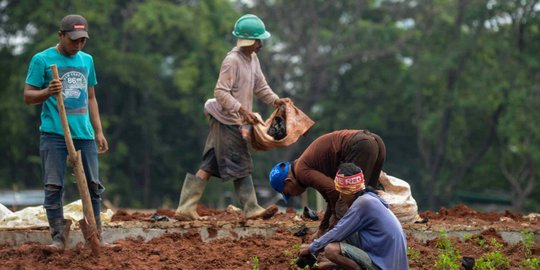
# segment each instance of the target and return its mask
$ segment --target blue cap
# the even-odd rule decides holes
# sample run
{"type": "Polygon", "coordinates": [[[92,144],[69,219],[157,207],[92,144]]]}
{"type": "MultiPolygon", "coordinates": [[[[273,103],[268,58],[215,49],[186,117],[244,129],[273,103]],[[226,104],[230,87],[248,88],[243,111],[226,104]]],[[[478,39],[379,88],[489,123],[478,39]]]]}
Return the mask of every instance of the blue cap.
{"type": "Polygon", "coordinates": [[[269,174],[270,186],[271,184],[272,188],[278,192],[282,193],[284,199],[286,203],[287,203],[290,196],[283,194],[283,189],[285,185],[285,180],[288,174],[290,166],[290,162],[280,162],[275,165],[271,170],[269,174]]]}

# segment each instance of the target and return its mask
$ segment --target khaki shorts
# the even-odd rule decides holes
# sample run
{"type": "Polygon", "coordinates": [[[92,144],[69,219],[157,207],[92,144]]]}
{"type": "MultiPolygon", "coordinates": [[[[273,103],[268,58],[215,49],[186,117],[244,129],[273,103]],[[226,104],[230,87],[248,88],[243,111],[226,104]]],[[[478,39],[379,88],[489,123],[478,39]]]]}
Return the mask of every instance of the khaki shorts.
{"type": "Polygon", "coordinates": [[[340,242],[340,244],[341,254],[346,257],[351,259],[357,263],[362,269],[369,270],[378,270],[381,268],[379,268],[374,264],[369,256],[366,252],[359,248],[345,242],[340,242]]]}

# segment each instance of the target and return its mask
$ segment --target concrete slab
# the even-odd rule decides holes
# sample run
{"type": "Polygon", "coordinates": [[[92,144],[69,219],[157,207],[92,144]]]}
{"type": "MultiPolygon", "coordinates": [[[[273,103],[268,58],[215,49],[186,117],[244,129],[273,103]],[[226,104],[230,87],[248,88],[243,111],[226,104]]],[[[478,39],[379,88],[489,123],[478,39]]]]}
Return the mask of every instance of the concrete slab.
{"type": "MultiPolygon", "coordinates": [[[[114,223],[109,226],[105,226],[103,230],[103,238],[108,244],[118,240],[137,239],[147,241],[165,234],[176,233],[182,234],[189,233],[196,233],[200,235],[202,241],[207,242],[217,239],[237,239],[249,236],[271,237],[279,229],[285,229],[293,232],[304,226],[311,232],[317,231],[318,222],[290,222],[256,223],[250,222],[243,224],[227,222],[220,223],[190,222],[141,222],[135,221],[114,223]]],[[[441,236],[441,230],[445,230],[448,236],[463,239],[469,236],[481,233],[485,229],[468,227],[456,228],[434,228],[419,224],[404,225],[406,234],[424,242],[441,236]]],[[[36,243],[49,244],[51,240],[49,232],[46,228],[37,228],[39,229],[0,230],[0,245],[18,246],[27,243],[36,243]]],[[[504,241],[513,244],[517,243],[523,239],[522,231],[505,229],[498,231],[504,241]]],[[[68,249],[85,242],[79,229],[75,229],[71,232],[68,249]]],[[[540,230],[532,230],[535,235],[535,241],[540,243],[540,230]]]]}

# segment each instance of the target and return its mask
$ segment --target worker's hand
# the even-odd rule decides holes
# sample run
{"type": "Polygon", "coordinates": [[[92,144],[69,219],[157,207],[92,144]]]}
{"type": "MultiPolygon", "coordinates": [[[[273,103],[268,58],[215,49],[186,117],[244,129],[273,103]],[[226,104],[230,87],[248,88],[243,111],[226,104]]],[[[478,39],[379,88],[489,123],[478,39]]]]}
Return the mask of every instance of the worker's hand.
{"type": "Polygon", "coordinates": [[[292,102],[290,98],[281,98],[276,100],[275,100],[273,104],[274,107],[277,108],[282,105],[286,105],[284,104],[292,102]]]}
{"type": "Polygon", "coordinates": [[[248,123],[253,125],[259,123],[260,123],[260,121],[254,113],[246,110],[242,107],[241,106],[238,112],[243,119],[248,123]]]}
{"type": "Polygon", "coordinates": [[[54,79],[50,81],[49,84],[48,88],[46,89],[48,96],[51,96],[56,95],[62,91],[63,87],[61,81],[63,79],[54,79]]]}
{"type": "Polygon", "coordinates": [[[319,238],[323,235],[324,235],[324,231],[319,228],[318,228],[316,232],[311,235],[308,239],[309,242],[312,242],[319,238]]]}
{"type": "Polygon", "coordinates": [[[109,148],[108,145],[108,143],[103,133],[98,133],[100,134],[96,134],[96,141],[98,149],[98,154],[102,154],[107,152],[109,148]]]}
{"type": "Polygon", "coordinates": [[[310,249],[309,251],[309,246],[307,245],[305,246],[304,246],[299,249],[298,256],[301,257],[306,256],[311,254],[310,249]]]}

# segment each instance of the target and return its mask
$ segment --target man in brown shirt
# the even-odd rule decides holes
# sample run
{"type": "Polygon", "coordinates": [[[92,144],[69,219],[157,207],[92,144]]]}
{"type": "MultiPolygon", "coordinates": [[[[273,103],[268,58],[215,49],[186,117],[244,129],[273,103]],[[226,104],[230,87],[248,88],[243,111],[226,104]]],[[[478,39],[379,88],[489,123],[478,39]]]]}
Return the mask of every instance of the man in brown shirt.
{"type": "Polygon", "coordinates": [[[319,227],[319,235],[335,225],[338,218],[335,214],[339,193],[335,190],[334,179],[340,164],[350,162],[356,164],[362,169],[367,185],[377,189],[380,185],[378,180],[386,155],[386,149],[383,141],[378,135],[365,130],[339,130],[321,136],[312,142],[305,150],[300,157],[292,162],[280,162],[273,167],[269,176],[271,186],[277,191],[283,194],[286,201],[290,196],[300,195],[309,187],[316,189],[327,202],[327,206],[324,217],[319,227]]]}
{"type": "Polygon", "coordinates": [[[214,92],[214,98],[209,100],[205,104],[205,113],[210,117],[210,130],[203,153],[203,161],[195,176],[187,172],[180,196],[179,204],[176,213],[190,219],[199,219],[196,206],[205,188],[208,179],[212,176],[220,178],[225,181],[230,180],[234,181],[235,191],[242,206],[246,218],[255,218],[268,215],[267,211],[258,204],[251,175],[253,168],[252,160],[248,148],[245,131],[249,130],[249,125],[257,123],[258,119],[252,110],[254,96],[265,103],[277,107],[291,100],[287,98],[280,99],[269,86],[261,69],[257,53],[263,46],[262,41],[270,37],[270,33],[266,31],[264,23],[255,15],[248,14],[239,18],[234,26],[233,35],[238,38],[237,45],[227,55],[222,64],[218,80],[214,92]]]}

